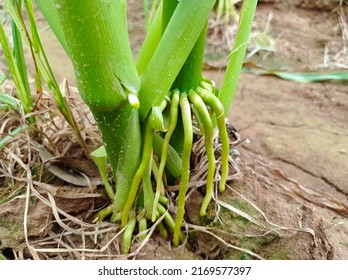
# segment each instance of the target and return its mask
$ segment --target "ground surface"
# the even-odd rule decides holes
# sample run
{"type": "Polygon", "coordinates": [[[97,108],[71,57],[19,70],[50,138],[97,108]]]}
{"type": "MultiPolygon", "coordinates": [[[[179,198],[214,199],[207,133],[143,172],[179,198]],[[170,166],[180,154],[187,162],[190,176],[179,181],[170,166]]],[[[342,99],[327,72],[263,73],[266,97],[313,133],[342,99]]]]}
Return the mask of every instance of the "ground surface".
{"type": "MultiPolygon", "coordinates": [[[[273,76],[263,76],[252,74],[256,66],[267,70],[302,71],[321,71],[346,67],[348,60],[344,60],[343,51],[346,43],[342,28],[344,12],[340,13],[339,1],[260,1],[253,30],[263,32],[268,21],[268,50],[260,50],[248,59],[248,73],[242,74],[236,95],[228,117],[238,130],[242,138],[248,138],[250,143],[239,147],[243,180],[231,182],[232,189],[223,194],[218,194],[218,198],[247,213],[255,220],[233,213],[222,206],[219,212],[220,224],[214,213],[214,206],[206,219],[200,219],[197,213],[201,194],[195,190],[190,193],[186,221],[191,224],[202,225],[210,229],[209,234],[200,228],[191,227],[187,246],[174,249],[168,243],[155,236],[136,257],[142,259],[167,258],[208,258],[239,259],[258,258],[247,251],[234,250],[232,246],[249,250],[266,259],[348,259],[348,86],[342,81],[337,82],[327,81],[318,83],[302,84],[284,80],[273,76]],[[210,234],[215,234],[226,242],[219,241],[210,234]]],[[[21,218],[21,198],[14,201],[0,205],[0,250],[6,255],[10,247],[25,253],[21,218]]],[[[66,77],[74,84],[71,65],[64,61],[62,52],[58,45],[53,43],[52,36],[48,31],[42,31],[50,57],[59,81],[66,77]]],[[[217,49],[219,45],[212,42],[207,48],[206,70],[205,75],[220,84],[223,76],[226,55],[223,48],[217,49]]],[[[42,213],[50,213],[49,209],[39,204],[32,206],[31,211],[36,214],[31,217],[29,239],[33,242],[48,233],[55,225],[46,224],[44,228],[39,226],[42,221],[42,213]]],[[[132,21],[130,25],[133,48],[137,48],[142,40],[143,34],[141,7],[131,5],[132,21]]],[[[90,209],[96,201],[81,199],[78,209],[65,210],[81,217],[85,217],[84,209],[90,209]]],[[[70,205],[60,189],[61,204],[70,205]]],[[[251,42],[249,53],[257,46],[251,42]]],[[[52,214],[44,216],[49,220],[52,214]]],[[[228,39],[219,37],[223,41],[228,39]]]]}

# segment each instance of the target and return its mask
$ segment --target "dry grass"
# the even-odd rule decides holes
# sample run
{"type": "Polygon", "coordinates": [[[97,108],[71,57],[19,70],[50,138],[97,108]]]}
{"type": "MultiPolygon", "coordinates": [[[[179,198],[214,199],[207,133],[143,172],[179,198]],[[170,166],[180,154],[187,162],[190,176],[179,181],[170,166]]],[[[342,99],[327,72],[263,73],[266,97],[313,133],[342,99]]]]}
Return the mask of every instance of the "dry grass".
{"type": "MultiPolygon", "coordinates": [[[[78,188],[70,185],[61,180],[45,182],[45,165],[37,148],[38,142],[55,156],[80,157],[85,156],[83,150],[79,144],[75,133],[63,118],[45,91],[38,104],[35,114],[38,120],[34,134],[30,134],[31,130],[25,129],[10,140],[1,152],[0,176],[9,184],[15,185],[26,191],[21,195],[8,195],[8,201],[1,206],[11,208],[14,201],[24,201],[23,226],[24,242],[12,249],[16,259],[124,259],[135,258],[153,246],[152,237],[157,234],[154,230],[162,218],[148,229],[148,234],[145,240],[140,241],[137,235],[133,237],[131,254],[127,255],[120,255],[120,238],[122,231],[118,225],[105,222],[96,224],[92,222],[94,213],[106,204],[105,195],[92,185],[88,188],[78,188]],[[33,232],[33,220],[40,224],[40,228],[33,232]],[[39,171],[34,173],[33,166],[39,166],[39,171]],[[32,206],[32,201],[36,201],[37,208],[32,206]]],[[[230,190],[260,213],[261,220],[225,202],[215,193],[214,197],[217,220],[222,222],[219,216],[221,206],[249,221],[262,230],[254,236],[273,234],[280,236],[282,231],[303,231],[314,235],[311,229],[307,229],[279,226],[271,222],[255,203],[240,194],[235,190],[230,190]]],[[[101,142],[94,120],[88,109],[78,95],[75,88],[70,88],[70,94],[66,96],[72,111],[80,128],[85,141],[89,147],[97,147],[101,142]]],[[[194,168],[191,173],[190,189],[187,195],[189,197],[194,190],[204,187],[206,183],[207,162],[204,145],[204,137],[200,136],[196,129],[196,136],[198,140],[194,143],[192,162],[194,168]]],[[[241,181],[243,177],[239,166],[243,165],[239,157],[238,146],[247,143],[248,139],[242,139],[232,126],[228,126],[231,141],[230,170],[229,181],[241,181]]],[[[210,235],[226,248],[241,251],[261,260],[261,256],[247,249],[236,246],[223,238],[224,234],[210,228],[186,223],[186,232],[199,232],[210,235]]],[[[1,128],[2,135],[23,122],[25,115],[9,113],[2,116],[3,124],[1,128]]],[[[179,186],[168,186],[166,191],[169,198],[168,211],[172,213],[176,213],[176,192],[179,186]]],[[[221,146],[217,130],[214,137],[214,145],[217,167],[215,182],[219,181],[221,146]]],[[[253,236],[249,233],[235,233],[236,235],[253,236]]],[[[10,210],[22,213],[21,207],[10,210]]],[[[227,236],[233,236],[234,232],[229,232],[227,236]]],[[[187,238],[183,246],[188,242],[187,238]]]]}
{"type": "MultiPolygon", "coordinates": [[[[44,164],[37,145],[43,146],[56,157],[63,156],[84,157],[83,150],[79,144],[76,135],[57,110],[48,94],[45,91],[36,108],[35,114],[38,119],[35,130],[25,129],[10,140],[1,152],[2,161],[0,169],[1,177],[7,181],[12,180],[14,184],[26,190],[23,195],[11,197],[6,203],[11,208],[11,202],[18,200],[24,200],[25,204],[23,216],[23,222],[24,244],[12,249],[16,259],[30,258],[35,259],[73,259],[136,258],[138,254],[148,246],[152,246],[148,242],[161,218],[148,230],[147,238],[141,243],[135,235],[133,241],[132,253],[128,255],[121,255],[119,243],[122,232],[118,225],[105,222],[95,224],[91,222],[93,215],[97,210],[93,202],[102,196],[95,186],[77,191],[75,187],[61,181],[59,186],[53,183],[45,183],[44,164]],[[83,214],[74,215],[72,208],[75,200],[82,200],[92,201],[86,209],[81,209],[83,214]],[[39,233],[33,234],[31,219],[40,219],[41,227],[39,233]],[[33,166],[40,166],[38,174],[33,174],[33,166]],[[39,210],[46,209],[49,215],[40,215],[39,210]],[[39,206],[35,208],[31,207],[31,201],[35,200],[39,206]],[[69,201],[61,204],[61,199],[69,201]],[[61,188],[66,191],[62,194],[61,188]]],[[[87,145],[94,147],[100,145],[101,141],[93,117],[78,95],[76,89],[70,87],[69,93],[66,97],[87,145]]],[[[198,188],[204,186],[206,182],[207,163],[204,146],[204,138],[200,137],[195,143],[193,151],[195,169],[192,173],[190,188],[198,188]]],[[[9,113],[2,116],[3,124],[1,128],[2,135],[24,122],[25,115],[9,113]]],[[[231,173],[228,180],[240,180],[242,175],[238,167],[237,154],[230,158],[231,173]]],[[[176,213],[175,204],[177,186],[169,186],[167,192],[171,200],[168,205],[169,211],[176,213]]],[[[220,153],[221,145],[216,131],[214,145],[217,157],[217,170],[220,170],[220,153]]],[[[242,141],[236,132],[230,136],[236,140],[230,144],[238,146],[242,141]]],[[[216,182],[220,179],[217,171],[216,182]]],[[[236,247],[229,244],[230,249],[236,247]]],[[[191,224],[189,231],[194,228],[191,224]]],[[[200,226],[193,229],[200,230],[200,226]]],[[[14,210],[20,212],[20,208],[14,210]]],[[[219,241],[222,237],[216,237],[219,241]]]]}

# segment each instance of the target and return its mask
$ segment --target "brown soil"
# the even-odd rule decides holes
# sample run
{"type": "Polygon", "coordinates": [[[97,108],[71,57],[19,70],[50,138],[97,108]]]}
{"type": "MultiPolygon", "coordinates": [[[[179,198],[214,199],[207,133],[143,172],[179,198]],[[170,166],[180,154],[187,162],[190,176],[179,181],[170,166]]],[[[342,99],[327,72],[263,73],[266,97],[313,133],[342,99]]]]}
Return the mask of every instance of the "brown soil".
{"type": "MultiPolygon", "coordinates": [[[[348,160],[348,89],[344,82],[327,82],[304,84],[287,81],[274,77],[243,73],[241,77],[236,95],[227,119],[236,127],[243,138],[248,138],[250,142],[239,147],[243,177],[241,181],[231,182],[232,189],[217,195],[220,199],[247,213],[263,225],[259,225],[222,207],[217,213],[221,223],[217,220],[216,209],[213,204],[207,217],[202,220],[197,213],[202,194],[196,190],[190,193],[186,220],[188,224],[202,225],[231,245],[251,251],[266,259],[348,259],[348,184],[347,180],[348,160]]],[[[270,13],[272,17],[268,34],[274,40],[273,51],[261,50],[249,59],[252,64],[265,69],[295,71],[335,69],[344,67],[347,63],[340,54],[345,43],[341,28],[338,1],[317,1],[315,6],[311,5],[312,1],[260,1],[255,21],[255,31],[263,32],[270,13]]],[[[136,256],[140,259],[245,259],[256,258],[252,254],[234,249],[201,229],[193,226],[190,230],[187,246],[172,249],[170,243],[156,236],[136,256]]],[[[0,206],[0,250],[5,256],[11,248],[28,256],[23,234],[23,209],[24,198],[19,197],[0,206]]],[[[103,205],[104,201],[99,197],[80,198],[81,192],[64,197],[64,190],[51,186],[50,193],[57,195],[61,208],[82,219],[88,216],[87,210],[103,205]],[[71,207],[78,204],[78,208],[71,207]]],[[[57,224],[51,224],[52,214],[48,208],[37,200],[30,205],[29,234],[30,243],[43,237],[57,224]]],[[[49,57],[59,81],[66,77],[74,83],[73,72],[60,47],[52,40],[53,36],[46,28],[42,33],[49,57]]],[[[135,15],[130,27],[133,47],[137,48],[144,35],[141,7],[132,5],[130,14],[135,15]]],[[[208,54],[206,76],[221,84],[225,54],[221,52],[213,62],[208,54]]],[[[215,51],[216,46],[208,46],[208,52],[215,51]]],[[[6,198],[10,192],[3,189],[2,193],[6,198]]],[[[82,257],[76,254],[64,257],[82,257]]],[[[46,191],[49,186],[40,186],[46,191]]],[[[254,47],[251,43],[249,51],[254,47]]]]}

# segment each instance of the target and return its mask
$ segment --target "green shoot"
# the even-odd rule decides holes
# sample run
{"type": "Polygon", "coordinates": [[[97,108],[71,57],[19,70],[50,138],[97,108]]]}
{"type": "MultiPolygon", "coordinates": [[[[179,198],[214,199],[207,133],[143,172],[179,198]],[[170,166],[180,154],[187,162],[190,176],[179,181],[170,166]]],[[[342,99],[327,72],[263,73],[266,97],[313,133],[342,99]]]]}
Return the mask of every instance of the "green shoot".
{"type": "Polygon", "coordinates": [[[101,147],[97,149],[90,154],[97,166],[101,175],[104,185],[105,188],[110,199],[114,199],[114,193],[113,189],[108,180],[107,167],[107,154],[105,148],[105,146],[101,146],[101,147]]]}

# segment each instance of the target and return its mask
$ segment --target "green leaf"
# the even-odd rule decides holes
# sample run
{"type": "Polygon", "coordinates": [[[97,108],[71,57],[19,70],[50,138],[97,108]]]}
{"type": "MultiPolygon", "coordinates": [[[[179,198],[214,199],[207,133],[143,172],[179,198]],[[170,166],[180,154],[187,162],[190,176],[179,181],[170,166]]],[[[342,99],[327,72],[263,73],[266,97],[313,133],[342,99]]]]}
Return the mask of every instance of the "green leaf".
{"type": "Polygon", "coordinates": [[[162,16],[163,2],[161,2],[153,20],[150,26],[143,43],[142,45],[136,61],[136,65],[138,72],[139,76],[143,73],[152,57],[161,39],[162,35],[162,16]]]}
{"type": "Polygon", "coordinates": [[[329,80],[348,80],[348,71],[341,71],[335,72],[337,71],[329,72],[294,72],[272,71],[267,71],[267,74],[272,74],[284,79],[301,83],[308,83],[324,81],[329,80]]]}
{"type": "Polygon", "coordinates": [[[141,88],[139,97],[141,105],[140,110],[141,117],[143,120],[152,107],[160,105],[167,94],[202,31],[209,16],[211,10],[216,0],[192,0],[190,1],[180,1],[148,65],[141,77],[141,88]]]}
{"type": "Polygon", "coordinates": [[[244,0],[242,8],[239,23],[238,29],[235,41],[232,52],[230,56],[229,61],[223,81],[218,96],[220,100],[223,105],[225,114],[226,116],[234,96],[237,86],[238,81],[241,71],[242,66],[248,43],[250,33],[255,12],[258,0],[244,0]]]}
{"type": "Polygon", "coordinates": [[[348,80],[348,71],[346,70],[326,71],[328,70],[318,71],[299,72],[293,71],[294,72],[288,71],[268,70],[261,67],[252,63],[246,63],[243,68],[243,72],[248,73],[259,75],[271,75],[276,76],[283,79],[300,83],[306,83],[319,82],[323,81],[332,80],[343,81],[348,80]]]}
{"type": "Polygon", "coordinates": [[[123,108],[110,112],[96,112],[95,117],[102,135],[109,161],[112,168],[116,187],[116,191],[114,201],[118,204],[114,206],[116,211],[122,210],[129,193],[129,188],[140,162],[141,154],[141,146],[142,142],[141,137],[141,131],[138,110],[133,109],[127,102],[123,108]]]}
{"type": "MultiPolygon", "coordinates": [[[[22,40],[20,34],[20,33],[12,18],[11,22],[12,28],[12,33],[14,49],[13,51],[17,66],[23,82],[26,92],[30,94],[30,89],[28,79],[27,69],[25,60],[24,56],[22,40]]],[[[21,11],[22,9],[22,1],[18,1],[18,6],[21,11]]]]}
{"type": "Polygon", "coordinates": [[[35,0],[36,3],[42,13],[47,21],[52,30],[56,36],[59,42],[67,54],[70,56],[70,52],[68,46],[59,17],[57,7],[54,2],[54,0],[35,0]]]}

